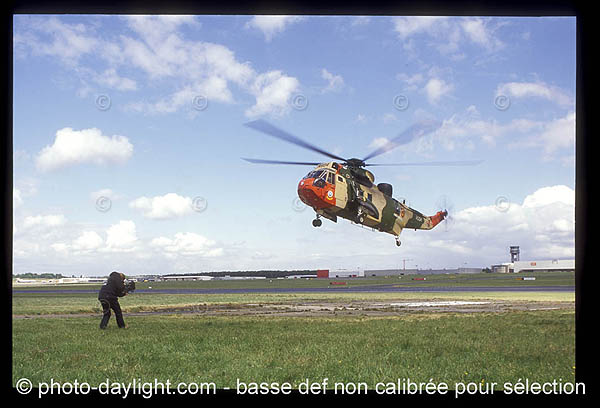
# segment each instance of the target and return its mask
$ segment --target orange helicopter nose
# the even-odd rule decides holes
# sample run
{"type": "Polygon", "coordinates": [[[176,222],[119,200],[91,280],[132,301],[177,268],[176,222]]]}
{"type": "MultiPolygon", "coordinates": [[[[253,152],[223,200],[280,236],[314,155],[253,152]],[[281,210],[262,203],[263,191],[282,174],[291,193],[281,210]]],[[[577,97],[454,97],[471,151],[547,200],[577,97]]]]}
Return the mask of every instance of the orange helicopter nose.
{"type": "Polygon", "coordinates": [[[306,204],[316,209],[323,209],[335,205],[334,190],[333,186],[326,183],[321,179],[314,179],[302,179],[298,185],[298,194],[300,199],[306,204]]]}

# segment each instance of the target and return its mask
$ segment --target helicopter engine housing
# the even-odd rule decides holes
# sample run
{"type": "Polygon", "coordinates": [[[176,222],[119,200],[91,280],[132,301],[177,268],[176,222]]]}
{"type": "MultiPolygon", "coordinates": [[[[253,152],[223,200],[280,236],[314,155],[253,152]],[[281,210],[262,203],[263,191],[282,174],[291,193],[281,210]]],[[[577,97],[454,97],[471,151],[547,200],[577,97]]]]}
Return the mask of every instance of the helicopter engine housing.
{"type": "Polygon", "coordinates": [[[379,190],[380,191],[386,195],[390,197],[392,197],[393,188],[391,184],[387,183],[379,183],[377,186],[379,190]]]}

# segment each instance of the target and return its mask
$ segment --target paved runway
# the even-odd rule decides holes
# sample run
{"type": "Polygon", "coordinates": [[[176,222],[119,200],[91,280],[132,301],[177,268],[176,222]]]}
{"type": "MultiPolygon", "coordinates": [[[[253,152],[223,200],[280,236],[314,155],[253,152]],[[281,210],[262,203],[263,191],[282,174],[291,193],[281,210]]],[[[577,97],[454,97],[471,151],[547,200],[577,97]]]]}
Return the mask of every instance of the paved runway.
{"type": "MultiPolygon", "coordinates": [[[[409,292],[575,292],[575,286],[469,286],[437,287],[385,285],[375,285],[369,286],[334,287],[310,288],[259,288],[217,289],[201,289],[197,288],[185,289],[150,289],[136,290],[135,293],[146,294],[232,294],[255,293],[323,293],[340,292],[344,293],[371,292],[396,293],[409,292]]],[[[97,290],[59,289],[13,289],[13,293],[66,294],[71,293],[97,293],[97,290]]]]}

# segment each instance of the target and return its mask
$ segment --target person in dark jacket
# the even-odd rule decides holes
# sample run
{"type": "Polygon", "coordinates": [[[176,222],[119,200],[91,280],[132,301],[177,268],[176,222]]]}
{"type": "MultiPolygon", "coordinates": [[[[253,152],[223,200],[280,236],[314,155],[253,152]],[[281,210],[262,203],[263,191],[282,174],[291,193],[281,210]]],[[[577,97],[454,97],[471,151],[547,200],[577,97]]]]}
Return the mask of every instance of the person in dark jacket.
{"type": "Polygon", "coordinates": [[[124,284],[125,275],[114,270],[109,276],[107,280],[100,289],[98,297],[103,309],[103,316],[100,325],[100,329],[105,329],[109,321],[111,314],[111,309],[114,311],[117,324],[119,328],[128,328],[124,321],[118,298],[126,295],[127,291],[124,284]]]}

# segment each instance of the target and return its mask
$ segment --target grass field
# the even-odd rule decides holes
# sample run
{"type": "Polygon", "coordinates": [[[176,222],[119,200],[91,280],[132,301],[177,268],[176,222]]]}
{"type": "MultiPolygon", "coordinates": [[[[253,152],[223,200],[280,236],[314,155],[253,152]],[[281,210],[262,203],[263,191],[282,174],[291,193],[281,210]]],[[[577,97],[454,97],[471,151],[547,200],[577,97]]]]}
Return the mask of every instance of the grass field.
{"type": "MultiPolygon", "coordinates": [[[[425,311],[394,316],[333,315],[314,317],[213,316],[198,314],[167,314],[143,316],[125,316],[130,329],[117,330],[113,317],[107,331],[98,330],[100,315],[95,293],[19,293],[16,289],[13,293],[13,315],[43,316],[35,318],[12,318],[13,384],[23,377],[35,383],[53,381],[62,382],[85,381],[92,385],[107,381],[130,382],[134,379],[144,382],[211,382],[218,388],[235,388],[237,379],[244,382],[289,382],[294,388],[306,380],[366,384],[371,391],[377,383],[409,378],[413,381],[482,384],[512,382],[527,379],[540,382],[557,380],[575,382],[575,306],[556,310],[516,311],[500,313],[432,313],[425,311]],[[90,312],[90,316],[67,316],[90,312]],[[45,318],[54,313],[66,316],[45,318]]],[[[404,299],[501,299],[511,301],[550,301],[573,305],[574,292],[527,292],[369,293],[341,293],[334,290],[324,293],[175,294],[132,294],[121,300],[125,312],[162,310],[178,306],[208,304],[276,303],[297,300],[325,301],[336,300],[373,300],[384,301],[404,299]]],[[[479,275],[471,280],[438,276],[437,286],[452,279],[461,280],[460,286],[494,286],[501,280],[479,275]]],[[[573,274],[554,274],[535,279],[538,285],[573,285],[573,274]]],[[[225,281],[215,282],[172,282],[139,284],[138,288],[150,286],[178,288],[210,284],[226,285],[225,281]]],[[[289,280],[278,285],[323,284],[323,282],[289,280]]],[[[368,283],[388,285],[391,278],[379,278],[368,283]]],[[[504,280],[499,286],[525,283],[511,280],[504,280]]]]}

